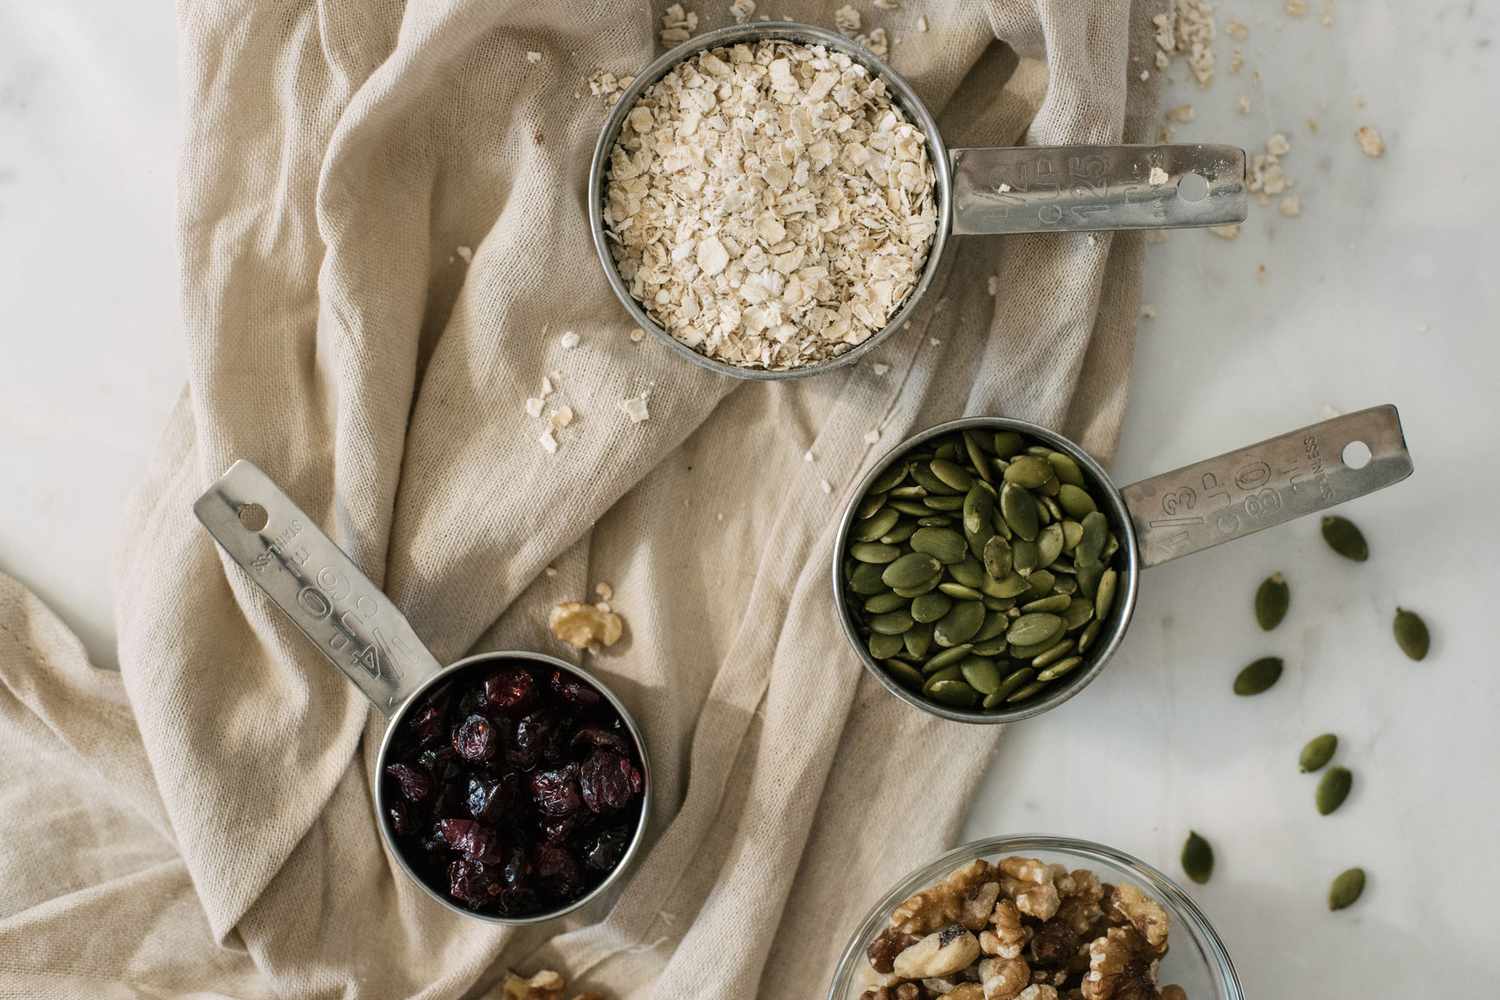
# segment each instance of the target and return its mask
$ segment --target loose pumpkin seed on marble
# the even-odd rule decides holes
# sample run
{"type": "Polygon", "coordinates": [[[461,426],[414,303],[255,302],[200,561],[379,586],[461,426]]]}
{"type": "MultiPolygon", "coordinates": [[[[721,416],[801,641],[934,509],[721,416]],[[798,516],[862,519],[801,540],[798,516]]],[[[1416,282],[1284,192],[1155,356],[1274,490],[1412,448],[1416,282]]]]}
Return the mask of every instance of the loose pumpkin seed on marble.
{"type": "Polygon", "coordinates": [[[1352,788],[1353,780],[1352,771],[1343,767],[1334,767],[1324,774],[1316,789],[1315,804],[1320,815],[1329,815],[1338,809],[1347,798],[1352,788]]]}
{"type": "Polygon", "coordinates": [[[1253,696],[1264,692],[1274,685],[1282,674],[1284,664],[1280,657],[1263,657],[1254,661],[1242,669],[1236,677],[1233,686],[1234,694],[1242,696],[1253,696]]]}
{"type": "Polygon", "coordinates": [[[1211,877],[1214,865],[1214,855],[1212,847],[1207,840],[1194,831],[1191,830],[1182,850],[1181,863],[1184,871],[1193,882],[1205,885],[1211,877]]]}
{"type": "Polygon", "coordinates": [[[1365,887],[1367,875],[1361,867],[1352,867],[1337,875],[1331,884],[1328,899],[1330,911],[1337,911],[1349,907],[1360,898],[1365,887]]]}
{"type": "Polygon", "coordinates": [[[1299,757],[1299,766],[1303,774],[1318,771],[1332,759],[1337,749],[1338,741],[1336,734],[1326,733],[1313,738],[1304,746],[1299,757]]]}
{"type": "Polygon", "coordinates": [[[1393,632],[1397,644],[1411,660],[1420,661],[1425,658],[1430,648],[1430,634],[1424,620],[1414,612],[1398,607],[1393,622],[1393,632]]]}
{"type": "Polygon", "coordinates": [[[1365,538],[1359,528],[1346,518],[1335,515],[1323,516],[1321,523],[1321,532],[1327,544],[1338,554],[1353,561],[1364,562],[1369,558],[1369,548],[1365,538]]]}
{"type": "Polygon", "coordinates": [[[1255,616],[1260,627],[1266,631],[1273,630],[1284,618],[1289,608],[1290,590],[1282,574],[1278,572],[1264,580],[1257,589],[1254,601],[1255,616]]]}

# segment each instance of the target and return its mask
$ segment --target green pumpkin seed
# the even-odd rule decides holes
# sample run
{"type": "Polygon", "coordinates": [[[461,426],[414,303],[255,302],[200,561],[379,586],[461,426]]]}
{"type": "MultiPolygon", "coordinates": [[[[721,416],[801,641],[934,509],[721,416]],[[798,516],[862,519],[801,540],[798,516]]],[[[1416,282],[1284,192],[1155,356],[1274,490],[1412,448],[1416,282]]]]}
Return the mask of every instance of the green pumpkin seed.
{"type": "Polygon", "coordinates": [[[1195,832],[1190,831],[1181,853],[1181,863],[1184,871],[1193,882],[1205,885],[1210,879],[1214,865],[1214,856],[1212,848],[1208,841],[1195,832]]]}
{"type": "Polygon", "coordinates": [[[1005,611],[997,611],[986,608],[986,615],[980,628],[970,640],[976,644],[986,642],[1004,634],[1008,628],[1009,618],[1005,611]]]}
{"type": "Polygon", "coordinates": [[[974,481],[972,475],[955,462],[943,459],[934,459],[930,464],[929,468],[932,474],[952,490],[967,493],[973,486],[974,481]]]}
{"type": "Polygon", "coordinates": [[[1008,459],[1022,451],[1025,446],[1025,442],[1022,436],[1014,431],[997,431],[994,435],[993,442],[995,455],[1002,459],[1008,459]]]}
{"type": "Polygon", "coordinates": [[[898,544],[909,539],[918,527],[918,523],[905,519],[897,521],[896,525],[878,539],[882,544],[898,544]]]}
{"type": "Polygon", "coordinates": [[[1097,506],[1091,496],[1080,486],[1065,482],[1060,487],[1057,499],[1061,507],[1072,519],[1081,521],[1086,515],[1097,511],[1097,506]]]}
{"type": "Polygon", "coordinates": [[[924,683],[923,675],[912,666],[902,661],[894,659],[886,659],[882,665],[886,671],[905,687],[920,690],[924,683]]]}
{"type": "Polygon", "coordinates": [[[1332,882],[1328,898],[1330,911],[1337,911],[1349,907],[1360,898],[1366,883],[1366,873],[1361,867],[1353,867],[1339,874],[1332,882]]]}
{"type": "Polygon", "coordinates": [[[932,556],[924,553],[912,552],[898,558],[885,567],[881,577],[885,585],[893,589],[915,587],[941,572],[942,564],[932,556]]]}
{"type": "Polygon", "coordinates": [[[1035,676],[1036,671],[1028,667],[1024,667],[1013,671],[1007,675],[994,692],[985,699],[984,708],[991,710],[999,707],[1013,693],[1031,682],[1035,676]]]}
{"type": "Polygon", "coordinates": [[[899,635],[905,632],[915,624],[909,613],[903,610],[871,617],[868,622],[869,626],[873,632],[886,635],[899,635]]]}
{"type": "Polygon", "coordinates": [[[888,589],[883,580],[882,566],[862,563],[857,565],[848,575],[849,588],[857,595],[867,596],[879,593],[888,589]]]}
{"type": "Polygon", "coordinates": [[[855,525],[851,532],[850,537],[857,541],[870,542],[880,539],[894,528],[900,519],[900,512],[891,507],[884,507],[866,520],[855,525]]]}
{"type": "Polygon", "coordinates": [[[1243,696],[1257,695],[1267,690],[1277,682],[1283,671],[1283,660],[1278,657],[1264,657],[1254,661],[1242,669],[1236,677],[1233,686],[1234,693],[1243,696]]]}
{"type": "Polygon", "coordinates": [[[1065,639],[1040,653],[1031,659],[1031,665],[1038,669],[1042,669],[1063,658],[1075,650],[1075,644],[1073,640],[1065,639]]]}
{"type": "Polygon", "coordinates": [[[1023,614],[1015,620],[1006,634],[1007,642],[1014,646],[1028,646],[1051,642],[1061,636],[1064,630],[1064,620],[1055,614],[1044,613],[1023,614]]]}
{"type": "Polygon", "coordinates": [[[947,680],[934,684],[929,684],[924,691],[933,700],[950,707],[964,709],[976,707],[980,700],[979,694],[965,682],[956,680],[947,680]]]}
{"type": "MultiPolygon", "coordinates": [[[[1055,593],[1067,595],[1071,596],[1076,593],[1078,586],[1075,578],[1064,575],[1055,578],[1053,589],[1055,593]]],[[[1053,568],[1057,568],[1055,563],[1053,568]]]]}
{"type": "Polygon", "coordinates": [[[973,645],[969,643],[963,643],[935,655],[924,663],[922,670],[926,674],[930,675],[937,671],[956,665],[964,659],[973,649],[973,645]]]}
{"type": "Polygon", "coordinates": [[[1004,640],[1003,635],[986,641],[974,643],[972,650],[973,654],[991,658],[1005,656],[1009,647],[1004,640]]]}
{"type": "Polygon", "coordinates": [[[1049,478],[1037,489],[1046,497],[1056,497],[1060,491],[1061,483],[1055,475],[1049,475],[1049,478]]]}
{"type": "Polygon", "coordinates": [[[985,489],[977,485],[967,492],[962,510],[964,531],[969,534],[975,534],[992,524],[995,507],[995,497],[985,489]]]}
{"type": "Polygon", "coordinates": [[[984,452],[982,441],[979,435],[969,431],[964,431],[962,435],[969,460],[975,469],[985,481],[992,482],[994,477],[988,457],[984,452]]]}
{"type": "Polygon", "coordinates": [[[928,675],[924,683],[924,694],[933,684],[951,680],[962,680],[962,674],[957,664],[951,664],[928,675]]]}
{"type": "Polygon", "coordinates": [[[1084,516],[1081,520],[1083,531],[1080,541],[1073,553],[1075,565],[1081,567],[1100,563],[1108,538],[1108,522],[1104,515],[1096,511],[1084,516]]]}
{"type": "Polygon", "coordinates": [[[1085,479],[1081,468],[1072,457],[1059,452],[1053,451],[1046,456],[1053,469],[1054,474],[1063,484],[1081,487],[1085,486],[1085,479]]]}
{"type": "Polygon", "coordinates": [[[1042,612],[1059,613],[1064,611],[1069,607],[1071,600],[1067,595],[1056,594],[1037,599],[1021,605],[1021,612],[1026,613],[1042,612]]]}
{"type": "Polygon", "coordinates": [[[1016,536],[1025,540],[1035,540],[1039,529],[1039,516],[1037,501],[1028,491],[1008,482],[1002,489],[1000,505],[1003,519],[1016,536]]]}
{"type": "Polygon", "coordinates": [[[1077,570],[1070,559],[1062,557],[1052,563],[1049,569],[1056,573],[1076,577],[1077,570]]]}
{"type": "Polygon", "coordinates": [[[986,543],[983,550],[983,561],[985,570],[989,575],[997,580],[1003,579],[1012,572],[1013,562],[1013,550],[1011,544],[997,534],[986,543]]]}
{"type": "Polygon", "coordinates": [[[957,495],[959,492],[945,482],[933,472],[930,463],[919,463],[912,466],[911,476],[914,481],[928,491],[929,497],[935,496],[957,495]]]}
{"type": "Polygon", "coordinates": [[[1076,578],[1080,589],[1085,596],[1091,600],[1096,597],[1099,583],[1103,575],[1105,567],[1098,562],[1080,565],[1076,569],[1076,578]]]}
{"type": "Polygon", "coordinates": [[[1040,508],[1039,512],[1043,515],[1042,519],[1044,523],[1061,522],[1064,518],[1063,512],[1056,500],[1051,497],[1044,496],[1039,499],[1040,508]]]}
{"type": "Polygon", "coordinates": [[[1022,539],[1016,539],[1012,546],[1013,570],[1023,576],[1027,576],[1041,566],[1039,545],[1035,542],[1022,539]]]}
{"type": "Polygon", "coordinates": [[[906,652],[914,659],[920,660],[928,654],[933,640],[933,629],[931,624],[920,624],[915,625],[904,634],[903,639],[906,652]]]}
{"type": "Polygon", "coordinates": [[[1064,541],[1064,535],[1060,522],[1049,525],[1041,530],[1036,543],[1039,551],[1039,566],[1048,567],[1058,559],[1062,552],[1064,541]]]}
{"type": "Polygon", "coordinates": [[[947,527],[955,524],[954,519],[950,516],[942,514],[934,514],[930,512],[928,514],[917,519],[915,523],[918,528],[927,527],[947,527]]]}
{"type": "Polygon", "coordinates": [[[1335,734],[1326,733],[1313,738],[1304,746],[1299,757],[1299,766],[1303,774],[1318,771],[1332,759],[1337,749],[1338,739],[1335,734]]]}
{"type": "Polygon", "coordinates": [[[867,639],[867,647],[871,656],[879,661],[896,656],[904,647],[903,637],[899,634],[887,634],[875,632],[867,639]]]}
{"type": "Polygon", "coordinates": [[[986,610],[980,600],[959,601],[944,617],[935,624],[934,638],[939,646],[952,647],[966,643],[978,632],[984,621],[986,610]]]}
{"type": "Polygon", "coordinates": [[[1046,457],[1053,452],[1048,446],[1039,444],[1032,444],[1025,448],[1026,454],[1046,459],[1046,457]]]}
{"type": "Polygon", "coordinates": [[[906,479],[908,468],[906,462],[896,462],[877,476],[868,488],[870,493],[886,493],[895,488],[906,479]]]}
{"type": "Polygon", "coordinates": [[[999,688],[1002,678],[999,670],[991,660],[972,655],[961,663],[960,668],[966,682],[981,695],[993,694],[999,688]]]}
{"type": "Polygon", "coordinates": [[[1029,661],[1048,650],[1055,642],[1050,639],[1041,643],[1029,645],[1016,645],[1012,644],[1008,646],[1008,656],[1012,659],[1019,661],[1029,661]]]}
{"type": "Polygon", "coordinates": [[[1098,620],[1102,621],[1106,620],[1111,609],[1115,595],[1118,575],[1114,569],[1107,569],[1102,573],[1096,590],[1095,603],[1095,615],[1098,620]]]}
{"type": "Polygon", "coordinates": [[[986,595],[984,601],[986,607],[992,610],[1005,611],[1015,607],[1017,602],[1017,598],[997,598],[986,595]]]}
{"type": "Polygon", "coordinates": [[[1046,687],[1046,682],[1038,680],[1027,685],[1006,698],[1006,703],[1014,703],[1026,700],[1038,693],[1046,687]]]}
{"type": "Polygon", "coordinates": [[[963,561],[947,566],[947,573],[957,582],[972,589],[979,589],[983,584],[985,577],[985,573],[981,564],[972,557],[966,557],[963,561]]]}
{"type": "Polygon", "coordinates": [[[899,547],[872,542],[861,542],[850,546],[849,553],[855,559],[861,562],[882,565],[894,562],[902,555],[902,551],[899,547]]]}
{"type": "Polygon", "coordinates": [[[908,600],[890,592],[886,592],[869,597],[863,604],[863,609],[869,614],[884,614],[907,606],[908,600]]]}
{"type": "Polygon", "coordinates": [[[1393,630],[1396,642],[1405,654],[1414,661],[1422,661],[1430,649],[1430,635],[1424,620],[1414,612],[1398,607],[1393,622],[1393,630]]]}
{"type": "Polygon", "coordinates": [[[1338,809],[1347,798],[1352,788],[1353,775],[1346,767],[1334,767],[1327,771],[1318,784],[1315,799],[1317,810],[1322,815],[1329,815],[1338,809]]]}
{"type": "Polygon", "coordinates": [[[1353,561],[1362,562],[1368,560],[1369,550],[1366,540],[1359,528],[1349,520],[1340,516],[1332,515],[1322,517],[1321,528],[1322,534],[1327,544],[1338,554],[1353,561]]]}
{"type": "Polygon", "coordinates": [[[983,594],[978,591],[959,583],[953,582],[943,582],[938,585],[938,591],[954,599],[977,602],[982,601],[983,594]]]}
{"type": "Polygon", "coordinates": [[[1028,591],[1029,585],[1026,579],[1018,574],[1012,573],[1007,576],[998,580],[988,577],[982,582],[981,589],[984,594],[988,596],[1003,599],[1018,597],[1028,591]]]}
{"type": "Polygon", "coordinates": [[[883,494],[867,494],[860,501],[856,509],[858,519],[866,519],[872,516],[883,508],[888,498],[883,494]]]}
{"type": "Polygon", "coordinates": [[[1083,530],[1081,523],[1074,520],[1065,520],[1060,523],[1064,536],[1064,552],[1071,553],[1075,550],[1082,538],[1083,530]]]}
{"type": "Polygon", "coordinates": [[[1079,628],[1094,618],[1095,603],[1085,598],[1075,597],[1070,599],[1068,606],[1064,609],[1063,614],[1066,630],[1070,632],[1079,628]]]}
{"type": "Polygon", "coordinates": [[[911,588],[896,587],[892,588],[897,595],[908,598],[914,598],[922,596],[934,590],[942,581],[942,574],[937,574],[911,588]]]}
{"type": "Polygon", "coordinates": [[[916,622],[926,624],[935,622],[943,617],[951,609],[952,599],[943,593],[936,592],[922,595],[912,601],[910,613],[916,622]]]}
{"type": "Polygon", "coordinates": [[[922,503],[932,511],[945,512],[956,512],[961,510],[964,502],[964,496],[929,496],[923,499],[922,503]]]}
{"type": "Polygon", "coordinates": [[[1046,460],[1033,455],[1021,455],[1012,460],[1005,470],[1003,477],[1005,483],[1030,489],[1040,488],[1054,475],[1051,465],[1046,460]]]}
{"type": "Polygon", "coordinates": [[[1027,577],[1028,585],[1027,600],[1039,599],[1050,595],[1055,585],[1056,577],[1047,570],[1036,570],[1027,577]]]}
{"type": "Polygon", "coordinates": [[[916,552],[929,554],[945,565],[962,561],[967,553],[967,544],[962,534],[949,528],[923,527],[914,532],[909,541],[910,548],[916,552]]]}
{"type": "Polygon", "coordinates": [[[1079,653],[1086,653],[1099,634],[1102,628],[1102,622],[1094,621],[1087,626],[1081,634],[1077,642],[1079,653]]]}
{"type": "Polygon", "coordinates": [[[949,438],[938,444],[934,450],[934,457],[954,461],[959,459],[961,451],[960,443],[955,438],[949,438]]]}
{"type": "Polygon", "coordinates": [[[888,496],[892,499],[914,499],[919,500],[929,495],[927,490],[923,486],[913,484],[895,488],[888,492],[888,496]]]}
{"type": "Polygon", "coordinates": [[[1052,681],[1070,672],[1084,662],[1083,658],[1078,656],[1066,658],[1043,670],[1037,676],[1038,681],[1052,681]]]}
{"type": "Polygon", "coordinates": [[[1272,630],[1284,619],[1289,607],[1290,593],[1289,588],[1282,575],[1278,572],[1264,580],[1257,589],[1254,600],[1254,612],[1259,626],[1266,631],[1272,630]]]}
{"type": "Polygon", "coordinates": [[[894,491],[888,505],[892,508],[902,513],[918,517],[928,516],[932,511],[919,499],[894,498],[894,491]]]}

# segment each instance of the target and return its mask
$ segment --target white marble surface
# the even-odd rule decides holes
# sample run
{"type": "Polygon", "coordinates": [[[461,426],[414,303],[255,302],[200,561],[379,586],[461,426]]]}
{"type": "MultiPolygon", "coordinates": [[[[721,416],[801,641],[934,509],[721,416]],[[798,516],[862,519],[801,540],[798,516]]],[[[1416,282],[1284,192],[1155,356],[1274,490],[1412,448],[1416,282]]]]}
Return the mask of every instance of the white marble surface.
{"type": "MultiPolygon", "coordinates": [[[[1093,688],[1054,714],[1010,730],[971,813],[971,836],[1027,831],[1087,836],[1133,852],[1180,876],[1175,859],[1189,827],[1211,838],[1220,858],[1212,884],[1192,890],[1224,935],[1252,997],[1485,996],[1493,992],[1497,866],[1500,675],[1493,604],[1500,545],[1490,498],[1500,495],[1495,399],[1500,385],[1500,297],[1492,235],[1500,225],[1494,100],[1500,96],[1500,15],[1494,4],[1339,3],[1333,27],[1283,15],[1280,1],[1221,3],[1220,78],[1208,92],[1177,82],[1167,103],[1193,102],[1198,119],[1176,135],[1259,147],[1274,130],[1292,139],[1285,166],[1304,202],[1300,219],[1257,208],[1237,242],[1184,232],[1151,249],[1145,296],[1158,315],[1140,324],[1135,385],[1116,468],[1123,483],[1344,411],[1386,401],[1399,404],[1418,470],[1412,480],[1350,508],[1372,540],[1373,558],[1360,567],[1332,558],[1308,521],[1148,571],[1135,626],[1117,658],[1093,688]],[[1337,816],[1320,818],[1294,759],[1303,740],[1323,730],[1338,731],[1357,789],[1337,816]],[[1286,572],[1295,593],[1290,619],[1273,635],[1260,635],[1248,610],[1254,584],[1274,570],[1286,572]],[[1396,602],[1422,610],[1435,629],[1433,654],[1420,666],[1403,661],[1388,635],[1396,602]],[[1264,652],[1286,656],[1289,671],[1278,687],[1256,700],[1235,699],[1228,686],[1239,665],[1264,652]],[[1331,916],[1323,900],[1332,874],[1355,863],[1372,873],[1359,907],[1331,916]],[[1228,15],[1250,24],[1242,74],[1229,75],[1228,15]],[[1363,158],[1352,137],[1358,124],[1379,126],[1389,150],[1381,161],[1363,158]]],[[[117,5],[96,0],[0,1],[0,423],[6,447],[0,569],[29,583],[79,631],[99,663],[113,663],[109,566],[120,505],[185,379],[172,242],[173,167],[178,136],[171,5],[117,5]]]]}

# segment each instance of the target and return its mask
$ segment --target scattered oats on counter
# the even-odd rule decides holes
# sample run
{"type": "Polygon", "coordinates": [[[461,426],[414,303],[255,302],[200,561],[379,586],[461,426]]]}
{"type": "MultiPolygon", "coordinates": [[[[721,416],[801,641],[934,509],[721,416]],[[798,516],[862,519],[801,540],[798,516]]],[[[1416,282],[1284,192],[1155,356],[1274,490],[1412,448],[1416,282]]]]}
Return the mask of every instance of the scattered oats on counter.
{"type": "Polygon", "coordinates": [[[697,13],[685,10],[682,4],[674,3],[666,8],[662,16],[659,39],[663,47],[670,48],[687,41],[696,31],[699,20],[697,13]]]}
{"type": "Polygon", "coordinates": [[[621,401],[620,408],[628,417],[632,424],[639,424],[648,419],[650,415],[647,403],[647,393],[639,396],[625,399],[621,401]]]}
{"type": "Polygon", "coordinates": [[[595,592],[601,601],[610,601],[613,597],[613,590],[611,585],[602,581],[595,586],[595,592]]]}
{"type": "Polygon", "coordinates": [[[611,105],[617,100],[620,94],[634,82],[634,76],[618,77],[614,74],[601,68],[595,70],[589,80],[590,91],[593,96],[602,97],[611,105]]]}
{"type": "Polygon", "coordinates": [[[629,338],[632,343],[641,343],[645,337],[645,332],[641,327],[636,327],[630,331],[629,338]]]}
{"type": "Polygon", "coordinates": [[[1147,319],[1155,319],[1158,314],[1154,306],[1148,304],[1142,306],[1141,311],[1142,318],[1147,319]]]}
{"type": "Polygon", "coordinates": [[[555,454],[558,449],[558,443],[550,427],[539,436],[538,441],[545,452],[549,454],[555,454]]]}
{"type": "Polygon", "coordinates": [[[580,650],[610,646],[619,640],[623,632],[623,619],[606,606],[594,605],[581,602],[562,602],[551,608],[548,619],[548,626],[556,638],[580,650]]]}
{"type": "Polygon", "coordinates": [[[542,53],[538,51],[528,51],[526,54],[526,59],[529,64],[539,64],[542,60],[542,53]]]}
{"type": "Polygon", "coordinates": [[[1238,74],[1244,66],[1244,60],[1242,50],[1235,48],[1231,52],[1231,56],[1229,69],[1231,74],[1238,74]]]}
{"type": "Polygon", "coordinates": [[[1171,121],[1178,123],[1188,123],[1194,120],[1196,115],[1194,106],[1191,104],[1184,104],[1169,109],[1166,113],[1166,117],[1171,121]]]}
{"type": "Polygon", "coordinates": [[[1234,240],[1238,238],[1240,234],[1240,224],[1228,224],[1219,226],[1209,227],[1209,231],[1216,237],[1226,240],[1234,240]]]}
{"type": "Polygon", "coordinates": [[[1169,176],[1165,170],[1158,166],[1153,166],[1150,171],[1148,178],[1148,184],[1151,186],[1162,186],[1168,182],[1169,176]]]}
{"type": "Polygon", "coordinates": [[[1204,0],[1172,0],[1171,9],[1152,18],[1157,46],[1156,64],[1159,69],[1167,69],[1172,55],[1184,58],[1201,88],[1206,87],[1213,81],[1215,57],[1212,45],[1216,27],[1212,4],[1204,0]]]}
{"type": "Polygon", "coordinates": [[[917,20],[917,32],[926,33],[929,29],[929,23],[927,17],[924,15],[920,15],[917,20]]]}
{"type": "Polygon", "coordinates": [[[878,27],[873,29],[867,34],[856,35],[856,41],[865,47],[874,55],[883,58],[889,54],[890,43],[885,27],[878,27]]]}
{"type": "Polygon", "coordinates": [[[1370,126],[1362,126],[1354,133],[1361,150],[1368,158],[1380,158],[1386,149],[1383,140],[1378,130],[1370,126]]]}
{"type": "Polygon", "coordinates": [[[872,372],[878,377],[883,376],[889,372],[890,366],[884,363],[876,363],[872,365],[872,372]]]}
{"type": "Polygon", "coordinates": [[[755,0],[733,0],[729,10],[737,23],[743,23],[751,18],[755,13],[757,5],[755,0]]]}
{"type": "Polygon", "coordinates": [[[569,426],[573,421],[575,416],[573,410],[567,406],[563,406],[550,414],[548,418],[549,427],[553,430],[557,430],[569,426]]]}
{"type": "Polygon", "coordinates": [[[1289,16],[1300,17],[1307,13],[1307,6],[1305,0],[1285,0],[1284,9],[1289,16]]]}
{"type": "Polygon", "coordinates": [[[1279,202],[1278,209],[1281,215],[1287,217],[1298,217],[1301,213],[1301,206],[1300,197],[1295,194],[1284,196],[1279,202]]]}
{"type": "Polygon", "coordinates": [[[770,40],[705,51],[683,62],[647,90],[628,116],[611,157],[604,216],[616,265],[631,294],[672,336],[712,359],[747,367],[783,370],[829,360],[879,332],[919,280],[937,225],[933,172],[923,135],[892,102],[884,82],[844,54],[816,46],[770,40]]]}
{"type": "Polygon", "coordinates": [[[472,248],[465,246],[458,246],[455,251],[458,257],[462,259],[467,263],[472,262],[473,254],[472,248]]]}
{"type": "Polygon", "coordinates": [[[1238,98],[1237,103],[1238,110],[1242,114],[1248,114],[1251,109],[1251,103],[1249,97],[1243,95],[1238,98]]]}
{"type": "Polygon", "coordinates": [[[540,418],[545,404],[544,399],[533,397],[526,399],[525,408],[528,415],[534,418],[540,418]]]}
{"type": "Polygon", "coordinates": [[[860,12],[851,5],[846,4],[835,11],[834,17],[836,29],[847,34],[859,31],[862,23],[860,12]]]}
{"type": "Polygon", "coordinates": [[[1249,34],[1249,29],[1245,24],[1238,20],[1233,18],[1228,22],[1227,29],[1227,33],[1234,39],[1238,41],[1243,41],[1247,39],[1249,34]]]}
{"type": "Polygon", "coordinates": [[[1272,195],[1281,195],[1293,186],[1292,180],[1286,176],[1281,165],[1281,158],[1290,152],[1290,144],[1284,133],[1275,133],[1266,142],[1266,152],[1254,154],[1249,165],[1248,191],[1257,195],[1260,204],[1268,204],[1272,195]]]}

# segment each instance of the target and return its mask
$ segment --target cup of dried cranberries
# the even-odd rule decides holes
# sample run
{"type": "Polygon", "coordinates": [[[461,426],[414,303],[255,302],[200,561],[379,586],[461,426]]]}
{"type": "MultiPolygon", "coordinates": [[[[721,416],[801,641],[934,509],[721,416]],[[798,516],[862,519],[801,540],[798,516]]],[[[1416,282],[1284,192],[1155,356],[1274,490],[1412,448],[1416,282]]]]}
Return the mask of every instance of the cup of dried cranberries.
{"type": "Polygon", "coordinates": [[[444,901],[475,914],[506,922],[528,922],[557,916],[583,904],[620,870],[641,835],[647,802],[646,768],[638,733],[618,702],[586,674],[558,660],[509,655],[459,664],[415,697],[396,721],[383,754],[378,801],[389,838],[411,872],[444,901]]]}

